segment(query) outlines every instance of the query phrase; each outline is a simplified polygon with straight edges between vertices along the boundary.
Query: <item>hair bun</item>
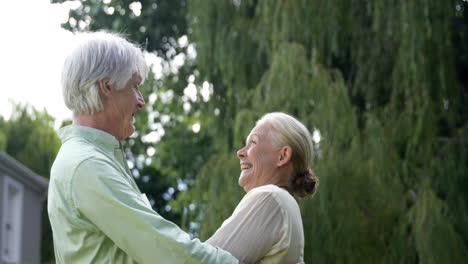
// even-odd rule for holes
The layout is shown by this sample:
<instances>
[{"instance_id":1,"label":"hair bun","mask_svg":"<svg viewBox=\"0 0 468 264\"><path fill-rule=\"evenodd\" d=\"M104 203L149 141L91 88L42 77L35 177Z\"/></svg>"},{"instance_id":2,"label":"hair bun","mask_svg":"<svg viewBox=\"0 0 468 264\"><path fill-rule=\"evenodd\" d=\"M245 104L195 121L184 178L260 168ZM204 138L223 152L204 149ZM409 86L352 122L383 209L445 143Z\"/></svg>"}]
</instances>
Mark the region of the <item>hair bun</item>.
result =
<instances>
[{"instance_id":1,"label":"hair bun","mask_svg":"<svg viewBox=\"0 0 468 264\"><path fill-rule=\"evenodd\" d=\"M312 195L315 193L319 184L319 180L318 178L310 168L303 172L304 173L299 173L291 179L290 186L291 192L295 195L301 197Z\"/></svg>"}]
</instances>

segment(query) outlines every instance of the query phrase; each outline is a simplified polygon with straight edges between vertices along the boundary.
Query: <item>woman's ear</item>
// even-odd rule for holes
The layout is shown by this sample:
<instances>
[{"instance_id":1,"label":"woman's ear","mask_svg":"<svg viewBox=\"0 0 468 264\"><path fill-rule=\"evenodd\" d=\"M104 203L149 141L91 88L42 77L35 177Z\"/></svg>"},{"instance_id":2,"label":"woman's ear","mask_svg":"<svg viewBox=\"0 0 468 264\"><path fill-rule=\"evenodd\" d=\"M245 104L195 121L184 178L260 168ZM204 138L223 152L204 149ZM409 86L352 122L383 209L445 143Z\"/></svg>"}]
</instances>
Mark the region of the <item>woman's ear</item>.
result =
<instances>
[{"instance_id":1,"label":"woman's ear","mask_svg":"<svg viewBox=\"0 0 468 264\"><path fill-rule=\"evenodd\" d=\"M279 151L279 158L277 164L278 167L284 166L285 165L291 160L292 156L292 150L290 146L283 146Z\"/></svg>"},{"instance_id":2,"label":"woman's ear","mask_svg":"<svg viewBox=\"0 0 468 264\"><path fill-rule=\"evenodd\" d=\"M103 79L105 80L99 80L98 83L98 87L100 92L104 95L109 95L111 91L111 89L108 83L109 80L107 79Z\"/></svg>"}]
</instances>

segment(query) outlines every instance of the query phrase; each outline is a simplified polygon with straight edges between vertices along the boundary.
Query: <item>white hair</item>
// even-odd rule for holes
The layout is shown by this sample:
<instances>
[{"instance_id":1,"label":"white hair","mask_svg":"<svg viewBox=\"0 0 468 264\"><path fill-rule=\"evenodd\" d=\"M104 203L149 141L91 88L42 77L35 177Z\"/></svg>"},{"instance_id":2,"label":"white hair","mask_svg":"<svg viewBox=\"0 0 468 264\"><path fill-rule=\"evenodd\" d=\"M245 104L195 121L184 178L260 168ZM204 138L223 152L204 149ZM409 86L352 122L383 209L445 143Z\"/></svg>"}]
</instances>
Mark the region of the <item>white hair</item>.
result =
<instances>
[{"instance_id":1,"label":"white hair","mask_svg":"<svg viewBox=\"0 0 468 264\"><path fill-rule=\"evenodd\" d=\"M103 106L99 93L98 81L107 79L109 85L115 85L117 89L121 89L125 87L128 82L135 73L139 75L143 83L147 75L148 67L144 59L141 49L136 45L128 41L124 38L114 33L101 31L99 32L82 33L78 35L79 39L78 44L65 61L62 72L62 90L65 103L67 107L75 113L85 113L90 114L104 110Z\"/></svg>"},{"instance_id":2,"label":"white hair","mask_svg":"<svg viewBox=\"0 0 468 264\"><path fill-rule=\"evenodd\" d=\"M272 143L274 147L279 148L286 146L292 147L292 159L293 171L289 178L288 186L287 187L290 192L300 197L304 197L308 195L313 195L316 191L319 184L319 180L312 170L314 155L314 148L311 135L308 129L303 124L293 117L287 114L279 112L265 114L260 120L257 121L257 125L264 123L268 124L270 127L270 134L272 137Z\"/></svg>"},{"instance_id":3,"label":"white hair","mask_svg":"<svg viewBox=\"0 0 468 264\"><path fill-rule=\"evenodd\" d=\"M278 148L285 146L291 146L293 153L293 158L294 168L296 172L303 172L312 166L314 151L310 132L303 124L293 117L287 114L279 112L273 112L264 115L261 119L257 121L257 124L266 123L270 125L273 145Z\"/></svg>"}]
</instances>

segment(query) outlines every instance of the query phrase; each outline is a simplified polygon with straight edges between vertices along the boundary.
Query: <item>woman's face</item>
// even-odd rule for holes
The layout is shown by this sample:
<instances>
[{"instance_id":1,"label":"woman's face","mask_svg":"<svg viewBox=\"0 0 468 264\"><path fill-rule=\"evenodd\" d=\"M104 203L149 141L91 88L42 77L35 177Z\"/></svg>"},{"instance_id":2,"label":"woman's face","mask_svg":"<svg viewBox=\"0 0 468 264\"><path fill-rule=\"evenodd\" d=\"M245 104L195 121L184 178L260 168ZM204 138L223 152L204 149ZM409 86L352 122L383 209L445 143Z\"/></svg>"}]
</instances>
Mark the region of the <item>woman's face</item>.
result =
<instances>
[{"instance_id":1,"label":"woman's face","mask_svg":"<svg viewBox=\"0 0 468 264\"><path fill-rule=\"evenodd\" d=\"M269 124L265 123L261 123L252 129L246 141L246 145L237 152L237 155L240 161L241 172L239 179L239 185L243 187L246 192L250 191L253 188L273 183L271 181L276 168L279 155L279 151L273 147Z\"/></svg>"}]
</instances>

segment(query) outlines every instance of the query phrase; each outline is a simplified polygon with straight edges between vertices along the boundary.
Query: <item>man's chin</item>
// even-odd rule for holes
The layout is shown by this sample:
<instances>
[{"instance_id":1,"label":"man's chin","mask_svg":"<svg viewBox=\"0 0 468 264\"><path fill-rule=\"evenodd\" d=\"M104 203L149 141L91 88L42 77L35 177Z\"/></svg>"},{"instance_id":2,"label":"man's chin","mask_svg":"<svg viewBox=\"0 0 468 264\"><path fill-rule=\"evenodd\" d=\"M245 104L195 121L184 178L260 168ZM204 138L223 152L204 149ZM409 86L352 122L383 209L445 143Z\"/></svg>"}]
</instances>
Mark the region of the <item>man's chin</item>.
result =
<instances>
[{"instance_id":1,"label":"man's chin","mask_svg":"<svg viewBox=\"0 0 468 264\"><path fill-rule=\"evenodd\" d=\"M135 131L135 127L131 127L134 129L131 129L131 130L128 135L129 136L124 137L127 138L135 134L136 130Z\"/></svg>"},{"instance_id":2,"label":"man's chin","mask_svg":"<svg viewBox=\"0 0 468 264\"><path fill-rule=\"evenodd\" d=\"M131 124L130 128L122 132L120 140L126 139L127 138L133 135L135 132L136 131L134 126L132 125Z\"/></svg>"}]
</instances>

